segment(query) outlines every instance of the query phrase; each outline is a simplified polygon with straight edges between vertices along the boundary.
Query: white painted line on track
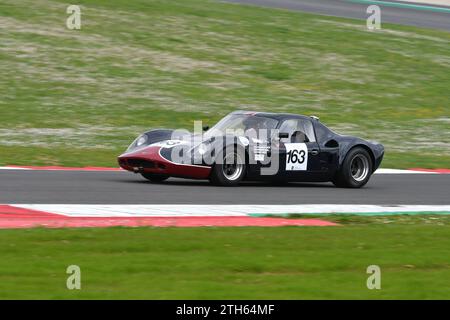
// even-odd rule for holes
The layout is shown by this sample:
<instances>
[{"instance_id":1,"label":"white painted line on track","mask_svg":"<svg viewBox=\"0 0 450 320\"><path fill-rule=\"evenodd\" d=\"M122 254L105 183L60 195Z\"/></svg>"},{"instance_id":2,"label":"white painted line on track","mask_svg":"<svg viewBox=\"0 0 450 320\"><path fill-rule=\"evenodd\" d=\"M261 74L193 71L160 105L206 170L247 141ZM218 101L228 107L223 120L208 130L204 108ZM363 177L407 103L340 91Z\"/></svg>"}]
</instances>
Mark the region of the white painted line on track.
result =
<instances>
[{"instance_id":1,"label":"white painted line on track","mask_svg":"<svg viewBox=\"0 0 450 320\"><path fill-rule=\"evenodd\" d=\"M285 205L97 205L75 204L10 204L11 206L57 214L76 217L154 217L225 216L269 215L268 214L278 215L287 214L322 214L345 213L364 214L399 213L418 213L423 212L450 213L450 205L369 205L313 204Z\"/></svg>"},{"instance_id":2,"label":"white painted line on track","mask_svg":"<svg viewBox=\"0 0 450 320\"><path fill-rule=\"evenodd\" d=\"M18 167L14 166L12 167L8 166L0 167L0 170L22 170L45 171L71 171L75 172L79 171L88 172L129 172L119 168L94 168L96 167L88 168L67 168L61 167L57 168L39 167ZM374 174L439 174L443 172L431 171L414 170L402 169L397 169L381 168L376 170Z\"/></svg>"},{"instance_id":3,"label":"white painted line on track","mask_svg":"<svg viewBox=\"0 0 450 320\"><path fill-rule=\"evenodd\" d=\"M402 169L396 169L380 168L373 173L376 174L440 174L436 172L423 171L419 171Z\"/></svg>"}]
</instances>

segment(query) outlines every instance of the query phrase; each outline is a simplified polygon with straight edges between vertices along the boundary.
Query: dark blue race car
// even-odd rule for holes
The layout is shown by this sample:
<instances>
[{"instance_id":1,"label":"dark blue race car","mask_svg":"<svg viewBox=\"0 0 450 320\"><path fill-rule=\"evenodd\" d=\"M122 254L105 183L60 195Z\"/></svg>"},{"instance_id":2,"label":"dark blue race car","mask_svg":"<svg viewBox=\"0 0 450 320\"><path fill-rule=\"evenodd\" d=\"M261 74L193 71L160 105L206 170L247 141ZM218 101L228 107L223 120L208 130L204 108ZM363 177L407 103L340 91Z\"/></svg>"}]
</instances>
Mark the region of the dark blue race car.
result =
<instances>
[{"instance_id":1,"label":"dark blue race car","mask_svg":"<svg viewBox=\"0 0 450 320\"><path fill-rule=\"evenodd\" d=\"M204 132L190 133L184 130L161 129L151 130L140 135L118 159L120 166L125 169L140 174L152 182L161 182L170 177L179 177L201 179L208 179L214 184L228 186L236 185L245 180L325 182L330 181L340 187L358 188L365 185L375 170L380 166L384 153L383 145L351 136L340 135L330 130L315 117L290 114L237 111L228 115L211 128L204 127Z\"/></svg>"}]
</instances>

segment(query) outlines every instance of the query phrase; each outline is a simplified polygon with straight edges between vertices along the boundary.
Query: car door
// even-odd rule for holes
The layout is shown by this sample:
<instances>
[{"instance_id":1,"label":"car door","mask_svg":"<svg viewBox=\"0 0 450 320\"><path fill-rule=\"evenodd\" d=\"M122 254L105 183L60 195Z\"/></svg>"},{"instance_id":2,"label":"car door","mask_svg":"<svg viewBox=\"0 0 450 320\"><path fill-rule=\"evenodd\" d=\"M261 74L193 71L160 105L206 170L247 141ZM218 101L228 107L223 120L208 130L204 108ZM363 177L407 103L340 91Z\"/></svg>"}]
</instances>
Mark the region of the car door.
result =
<instances>
[{"instance_id":1,"label":"car door","mask_svg":"<svg viewBox=\"0 0 450 320\"><path fill-rule=\"evenodd\" d=\"M317 179L321 172L320 155L320 149L315 137L313 126L309 119L302 118L286 119L280 124L279 131L281 135L287 134L287 137L280 138L279 149L279 175L287 180L310 181L318 180Z\"/></svg>"}]
</instances>

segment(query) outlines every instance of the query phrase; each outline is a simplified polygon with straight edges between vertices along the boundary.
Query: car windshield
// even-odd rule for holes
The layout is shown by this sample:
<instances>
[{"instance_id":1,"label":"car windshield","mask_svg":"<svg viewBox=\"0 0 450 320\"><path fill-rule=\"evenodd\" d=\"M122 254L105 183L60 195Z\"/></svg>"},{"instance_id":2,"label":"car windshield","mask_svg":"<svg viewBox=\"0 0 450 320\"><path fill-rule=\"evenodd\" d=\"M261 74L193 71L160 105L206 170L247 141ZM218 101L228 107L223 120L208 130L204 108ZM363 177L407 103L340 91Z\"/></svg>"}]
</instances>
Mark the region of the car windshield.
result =
<instances>
[{"instance_id":1,"label":"car windshield","mask_svg":"<svg viewBox=\"0 0 450 320\"><path fill-rule=\"evenodd\" d=\"M251 114L230 114L221 120L213 127L206 133L206 135L213 136L222 135L226 133L237 133L241 132L247 135L250 130L258 132L260 130L265 130L268 132L277 127L278 121L274 119L262 116Z\"/></svg>"}]
</instances>

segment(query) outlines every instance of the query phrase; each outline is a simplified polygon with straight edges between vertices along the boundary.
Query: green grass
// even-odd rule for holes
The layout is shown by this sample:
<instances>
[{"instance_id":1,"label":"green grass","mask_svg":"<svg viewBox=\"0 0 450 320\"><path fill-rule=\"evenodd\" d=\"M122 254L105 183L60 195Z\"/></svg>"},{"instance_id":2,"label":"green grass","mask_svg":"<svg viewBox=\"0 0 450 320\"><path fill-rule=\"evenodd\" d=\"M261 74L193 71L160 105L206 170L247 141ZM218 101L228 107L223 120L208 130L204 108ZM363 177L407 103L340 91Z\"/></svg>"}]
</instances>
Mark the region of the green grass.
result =
<instances>
[{"instance_id":1,"label":"green grass","mask_svg":"<svg viewBox=\"0 0 450 320\"><path fill-rule=\"evenodd\" d=\"M372 225L386 225L390 224L413 225L421 225L450 226L450 216L449 212L443 212L439 213L431 212L424 212L420 213L386 214L384 215L379 213L371 214L354 214L350 213L342 214L288 214L282 217L295 219L302 218L317 218L337 223L343 225L363 225L367 226ZM281 217L279 215L271 217Z\"/></svg>"},{"instance_id":2,"label":"green grass","mask_svg":"<svg viewBox=\"0 0 450 320\"><path fill-rule=\"evenodd\" d=\"M364 217L350 219L334 218L344 225L339 227L223 228L141 228L0 230L0 299L7 299L70 299L74 298L99 299L103 298L120 299L426 299L450 299L450 259L448 253L450 242L450 221L448 217L410 216L387 223L378 217ZM81 290L66 290L66 267L77 264L81 269ZM366 268L370 265L378 265L381 269L381 290L368 290Z\"/></svg>"},{"instance_id":3,"label":"green grass","mask_svg":"<svg viewBox=\"0 0 450 320\"><path fill-rule=\"evenodd\" d=\"M70 31L65 26L67 1L45 0L3 0L0 5L0 164L65 165L116 165L115 158L140 131L155 127L182 127L192 130L194 120L201 120L210 125L232 110L239 109L289 112L319 115L322 121L340 133L357 135L384 143L387 149L384 166L401 168L410 167L448 167L450 150L449 110L450 64L449 52L450 36L447 32L384 24L382 31L368 32L363 21L336 18L272 9L237 5L204 0L139 0L77 1L82 7L82 29Z\"/></svg>"}]
</instances>

